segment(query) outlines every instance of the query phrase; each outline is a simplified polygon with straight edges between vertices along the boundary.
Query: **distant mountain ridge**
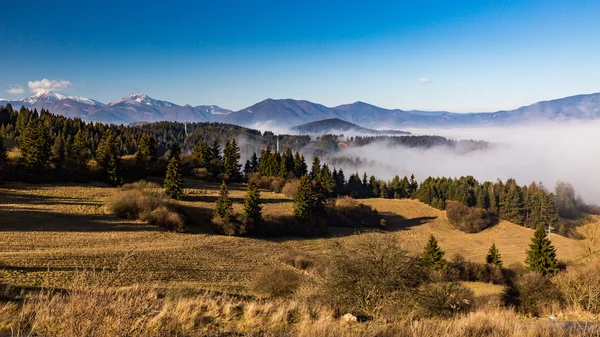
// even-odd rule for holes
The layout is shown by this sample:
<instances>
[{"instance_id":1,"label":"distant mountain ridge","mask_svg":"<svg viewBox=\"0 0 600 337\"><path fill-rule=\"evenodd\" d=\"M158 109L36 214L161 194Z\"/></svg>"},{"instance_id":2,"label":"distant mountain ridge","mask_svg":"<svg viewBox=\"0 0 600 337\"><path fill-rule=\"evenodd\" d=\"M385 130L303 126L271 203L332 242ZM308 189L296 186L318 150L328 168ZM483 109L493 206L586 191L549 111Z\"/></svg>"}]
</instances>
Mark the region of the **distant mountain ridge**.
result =
<instances>
[{"instance_id":1,"label":"distant mountain ridge","mask_svg":"<svg viewBox=\"0 0 600 337\"><path fill-rule=\"evenodd\" d=\"M512 110L478 113L456 113L445 111L430 111L387 109L359 101L354 103L330 107L304 100L284 99L267 99L236 112L213 105L202 105L198 106L182 105L155 99L143 94L131 94L117 101L107 104L88 98L77 96L69 96L53 92L41 92L21 100L0 100L0 105L10 104L17 108L24 106L31 109L46 109L53 113L90 121L109 123L126 124L138 122L169 121L189 122L216 121L246 126L264 123L287 127L291 127L311 122L335 118L370 128L381 128L483 126L512 125L545 121L590 120L600 119L600 93L577 95L549 101L540 102Z\"/></svg>"},{"instance_id":2,"label":"distant mountain ridge","mask_svg":"<svg viewBox=\"0 0 600 337\"><path fill-rule=\"evenodd\" d=\"M395 130L377 130L365 128L353 123L348 122L338 118L332 118L308 123L293 127L292 130L303 134L326 134L346 132L375 135L409 135L410 132Z\"/></svg>"}]
</instances>

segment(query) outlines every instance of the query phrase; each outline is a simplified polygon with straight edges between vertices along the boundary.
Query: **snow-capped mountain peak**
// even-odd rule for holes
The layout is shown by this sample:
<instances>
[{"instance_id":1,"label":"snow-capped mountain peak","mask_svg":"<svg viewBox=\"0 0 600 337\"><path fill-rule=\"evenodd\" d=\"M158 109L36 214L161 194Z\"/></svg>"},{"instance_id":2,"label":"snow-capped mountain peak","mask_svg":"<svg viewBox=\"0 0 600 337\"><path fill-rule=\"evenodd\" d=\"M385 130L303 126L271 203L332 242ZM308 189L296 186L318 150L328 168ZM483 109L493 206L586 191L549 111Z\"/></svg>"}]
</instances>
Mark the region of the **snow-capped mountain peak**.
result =
<instances>
[{"instance_id":1,"label":"snow-capped mountain peak","mask_svg":"<svg viewBox=\"0 0 600 337\"><path fill-rule=\"evenodd\" d=\"M63 100L67 99L75 101L81 103L89 105L104 105L97 101L85 97L77 96L68 96L54 92L44 91L40 92L19 101L33 105L39 103L56 103Z\"/></svg>"},{"instance_id":2,"label":"snow-capped mountain peak","mask_svg":"<svg viewBox=\"0 0 600 337\"><path fill-rule=\"evenodd\" d=\"M126 97L118 101L108 104L111 105L115 105L123 103L125 104L144 105L154 107L171 107L176 105L166 101L162 101L152 98L145 94L131 93Z\"/></svg>"}]
</instances>

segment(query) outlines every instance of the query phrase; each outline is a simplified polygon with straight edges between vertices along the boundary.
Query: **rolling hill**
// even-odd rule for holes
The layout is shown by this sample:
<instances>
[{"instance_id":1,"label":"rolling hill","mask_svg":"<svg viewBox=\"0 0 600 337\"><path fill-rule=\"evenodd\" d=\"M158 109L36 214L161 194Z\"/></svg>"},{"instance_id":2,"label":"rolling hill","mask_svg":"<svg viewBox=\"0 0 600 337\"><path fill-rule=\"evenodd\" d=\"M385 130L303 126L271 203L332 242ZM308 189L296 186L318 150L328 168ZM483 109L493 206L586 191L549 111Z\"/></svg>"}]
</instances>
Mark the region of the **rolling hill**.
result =
<instances>
[{"instance_id":1,"label":"rolling hill","mask_svg":"<svg viewBox=\"0 0 600 337\"><path fill-rule=\"evenodd\" d=\"M381 135L407 135L411 133L409 132L397 130L377 130L365 128L338 118L332 118L303 124L292 128L292 130L303 134L335 134L347 132L360 134Z\"/></svg>"}]
</instances>

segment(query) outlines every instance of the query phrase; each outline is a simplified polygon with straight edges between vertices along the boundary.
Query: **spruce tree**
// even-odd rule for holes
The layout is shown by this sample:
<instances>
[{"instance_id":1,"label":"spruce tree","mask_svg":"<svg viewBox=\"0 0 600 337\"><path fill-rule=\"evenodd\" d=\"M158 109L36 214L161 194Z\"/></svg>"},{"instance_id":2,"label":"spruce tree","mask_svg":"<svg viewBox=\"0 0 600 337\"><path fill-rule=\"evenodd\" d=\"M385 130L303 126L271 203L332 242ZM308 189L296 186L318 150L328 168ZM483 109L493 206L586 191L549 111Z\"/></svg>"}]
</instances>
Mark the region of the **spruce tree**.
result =
<instances>
[{"instance_id":1,"label":"spruce tree","mask_svg":"<svg viewBox=\"0 0 600 337\"><path fill-rule=\"evenodd\" d=\"M315 214L315 206L316 202L311 181L308 175L304 175L300 180L300 183L294 200L293 211L294 216L299 220L308 220L312 218Z\"/></svg>"},{"instance_id":2,"label":"spruce tree","mask_svg":"<svg viewBox=\"0 0 600 337\"><path fill-rule=\"evenodd\" d=\"M209 148L207 143L202 139L200 139L194 148L191 155L192 162L194 167L199 168L206 167L209 161Z\"/></svg>"},{"instance_id":3,"label":"spruce tree","mask_svg":"<svg viewBox=\"0 0 600 337\"><path fill-rule=\"evenodd\" d=\"M310 179L313 180L317 179L321 171L321 167L319 158L316 155L313 160L312 167L311 165Z\"/></svg>"},{"instance_id":4,"label":"spruce tree","mask_svg":"<svg viewBox=\"0 0 600 337\"><path fill-rule=\"evenodd\" d=\"M259 166L259 161L256 152L254 152L249 161L250 161L250 172L258 172Z\"/></svg>"},{"instance_id":5,"label":"spruce tree","mask_svg":"<svg viewBox=\"0 0 600 337\"><path fill-rule=\"evenodd\" d=\"M525 262L527 268L531 271L539 272L543 275L548 275L553 276L559 271L558 264L556 257L556 249L548 238L544 226L538 226L530 243Z\"/></svg>"},{"instance_id":6,"label":"spruce tree","mask_svg":"<svg viewBox=\"0 0 600 337\"><path fill-rule=\"evenodd\" d=\"M177 157L178 161L180 159L181 151L180 145L176 140L172 142L170 151L168 156L169 162L173 157Z\"/></svg>"},{"instance_id":7,"label":"spruce tree","mask_svg":"<svg viewBox=\"0 0 600 337\"><path fill-rule=\"evenodd\" d=\"M67 155L67 161L69 166L76 169L85 168L90 158L90 151L87 145L86 138L83 131L79 130L75 136L73 142L68 144Z\"/></svg>"},{"instance_id":8,"label":"spruce tree","mask_svg":"<svg viewBox=\"0 0 600 337\"><path fill-rule=\"evenodd\" d=\"M300 178L306 174L307 174L307 166L306 164L303 156L301 156L299 152L296 152L294 156L294 174L296 178Z\"/></svg>"},{"instance_id":9,"label":"spruce tree","mask_svg":"<svg viewBox=\"0 0 600 337\"><path fill-rule=\"evenodd\" d=\"M228 189L226 184L224 180L220 188L219 196L216 202L215 217L221 218L223 221L228 222L232 220L233 216L232 200L229 198Z\"/></svg>"},{"instance_id":10,"label":"spruce tree","mask_svg":"<svg viewBox=\"0 0 600 337\"><path fill-rule=\"evenodd\" d=\"M234 181L239 181L240 177L240 170L241 166L239 162L241 157L240 149L234 137L231 141L227 141L224 151L224 156L223 160L224 166L224 172L226 176L230 179Z\"/></svg>"},{"instance_id":11,"label":"spruce tree","mask_svg":"<svg viewBox=\"0 0 600 337\"><path fill-rule=\"evenodd\" d=\"M180 166L180 162L178 157L173 156L169 162L164 183L165 193L170 197L177 200L181 200L183 197L183 180Z\"/></svg>"},{"instance_id":12,"label":"spruce tree","mask_svg":"<svg viewBox=\"0 0 600 337\"><path fill-rule=\"evenodd\" d=\"M150 149L149 138L147 134L143 133L138 144L137 150L135 156L135 164L137 169L141 171L141 173L145 175L148 169L148 165L150 160Z\"/></svg>"},{"instance_id":13,"label":"spruce tree","mask_svg":"<svg viewBox=\"0 0 600 337\"><path fill-rule=\"evenodd\" d=\"M218 140L214 139L212 144L208 152L209 155L207 159L210 161L207 164L208 169L211 174L216 178L222 171L223 163L221 153L221 149Z\"/></svg>"},{"instance_id":14,"label":"spruce tree","mask_svg":"<svg viewBox=\"0 0 600 337\"><path fill-rule=\"evenodd\" d=\"M490 248L486 257L486 263L491 264L493 264L501 268L503 266L503 262L502 262L500 253L495 244L493 244Z\"/></svg>"},{"instance_id":15,"label":"spruce tree","mask_svg":"<svg viewBox=\"0 0 600 337\"><path fill-rule=\"evenodd\" d=\"M4 143L4 139L0 136L0 165L6 164L8 161L8 154L7 149Z\"/></svg>"},{"instance_id":16,"label":"spruce tree","mask_svg":"<svg viewBox=\"0 0 600 337\"><path fill-rule=\"evenodd\" d=\"M428 267L435 270L441 270L445 268L446 264L444 257L445 253L438 245L436 238L432 235L431 235L425 247L422 257L424 264Z\"/></svg>"},{"instance_id":17,"label":"spruce tree","mask_svg":"<svg viewBox=\"0 0 600 337\"><path fill-rule=\"evenodd\" d=\"M256 184L253 180L249 182L247 192L245 199L243 214L245 227L241 232L244 234L252 231L252 229L259 225L262 220L262 209L260 197L260 193Z\"/></svg>"},{"instance_id":18,"label":"spruce tree","mask_svg":"<svg viewBox=\"0 0 600 337\"><path fill-rule=\"evenodd\" d=\"M33 171L39 171L47 166L51 155L51 146L50 137L47 129L42 120L32 119L24 129L20 137L20 163L26 168Z\"/></svg>"},{"instance_id":19,"label":"spruce tree","mask_svg":"<svg viewBox=\"0 0 600 337\"><path fill-rule=\"evenodd\" d=\"M62 137L60 135L55 138L55 139L54 143L52 147L50 160L56 169L57 168L62 168L65 162L65 145Z\"/></svg>"},{"instance_id":20,"label":"spruce tree","mask_svg":"<svg viewBox=\"0 0 600 337\"><path fill-rule=\"evenodd\" d=\"M123 182L120 176L120 161L118 153L116 137L114 133L111 129L107 129L102 140L98 146L96 153L96 159L103 172L106 182L112 185L119 185Z\"/></svg>"}]
</instances>

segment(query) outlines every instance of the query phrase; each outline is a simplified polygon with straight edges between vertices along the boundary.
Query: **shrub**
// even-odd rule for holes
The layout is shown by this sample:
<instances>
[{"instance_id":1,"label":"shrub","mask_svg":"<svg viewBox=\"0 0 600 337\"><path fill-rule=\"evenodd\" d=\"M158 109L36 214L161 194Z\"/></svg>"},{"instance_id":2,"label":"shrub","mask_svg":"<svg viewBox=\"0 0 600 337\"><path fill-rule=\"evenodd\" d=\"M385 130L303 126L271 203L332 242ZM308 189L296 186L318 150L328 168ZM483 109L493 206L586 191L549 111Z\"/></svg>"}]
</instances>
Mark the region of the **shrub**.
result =
<instances>
[{"instance_id":1,"label":"shrub","mask_svg":"<svg viewBox=\"0 0 600 337\"><path fill-rule=\"evenodd\" d=\"M596 262L588 266L582 267L569 267L566 272L559 274L555 279L558 288L567 304L577 309L582 309L595 314L600 314L600 263Z\"/></svg>"},{"instance_id":2,"label":"shrub","mask_svg":"<svg viewBox=\"0 0 600 337\"><path fill-rule=\"evenodd\" d=\"M282 190L282 193L286 196L291 199L295 199L297 191L298 191L299 183L300 183L299 179L293 179L286 182Z\"/></svg>"},{"instance_id":3,"label":"shrub","mask_svg":"<svg viewBox=\"0 0 600 337\"><path fill-rule=\"evenodd\" d=\"M473 207L468 207L456 201L448 201L446 204L446 214L451 224L458 230L468 233L476 233L481 231L491 224L491 218L487 211Z\"/></svg>"},{"instance_id":4,"label":"shrub","mask_svg":"<svg viewBox=\"0 0 600 337\"><path fill-rule=\"evenodd\" d=\"M484 263L478 263L467 261L465 259L462 255L456 254L450 263L448 272L451 279L475 282L483 282L497 284L505 284L505 277L502 269L496 265Z\"/></svg>"},{"instance_id":5,"label":"shrub","mask_svg":"<svg viewBox=\"0 0 600 337\"><path fill-rule=\"evenodd\" d=\"M302 270L306 270L312 268L314 264L312 260L302 255L293 255L289 253L286 253L281 255L279 259L280 261L293 267Z\"/></svg>"},{"instance_id":6,"label":"shrub","mask_svg":"<svg viewBox=\"0 0 600 337\"><path fill-rule=\"evenodd\" d=\"M398 244L393 237L382 234L362 234L357 243L350 246L340 246L335 249L336 253L321 285L321 300L338 312L371 317L378 317L386 307L397 303L401 303L393 309L397 315L399 308L410 310L409 300L417 293L418 287L427 280L428 275L424 267L420 264L419 260L411 257L405 252L399 249Z\"/></svg>"},{"instance_id":7,"label":"shrub","mask_svg":"<svg viewBox=\"0 0 600 337\"><path fill-rule=\"evenodd\" d=\"M185 230L185 219L176 212L168 208L169 204L163 189L158 185L154 183L144 181L140 181L135 183L124 185L119 192L107 199L106 206L109 211L119 217L130 219L138 219L167 230L182 232Z\"/></svg>"},{"instance_id":8,"label":"shrub","mask_svg":"<svg viewBox=\"0 0 600 337\"><path fill-rule=\"evenodd\" d=\"M277 269L266 270L262 272L255 278L253 289L258 293L272 297L281 297L292 294L299 286L301 279L297 273L291 270L286 269L276 268Z\"/></svg>"},{"instance_id":9,"label":"shrub","mask_svg":"<svg viewBox=\"0 0 600 337\"><path fill-rule=\"evenodd\" d=\"M107 201L107 209L112 213L119 217L123 218L132 219L137 219L140 213L140 209L138 201L143 195L139 190L125 190L114 195L110 197Z\"/></svg>"},{"instance_id":10,"label":"shrub","mask_svg":"<svg viewBox=\"0 0 600 337\"><path fill-rule=\"evenodd\" d=\"M196 168L192 170L194 177L195 177L202 180L206 180L210 177L209 172L207 168Z\"/></svg>"},{"instance_id":11,"label":"shrub","mask_svg":"<svg viewBox=\"0 0 600 337\"><path fill-rule=\"evenodd\" d=\"M183 232L185 231L185 222L182 216L175 212L170 210L164 206L160 206L160 207L150 212L144 213L141 218L141 220L147 221L148 224L157 226L170 231Z\"/></svg>"},{"instance_id":12,"label":"shrub","mask_svg":"<svg viewBox=\"0 0 600 337\"><path fill-rule=\"evenodd\" d=\"M549 277L536 272L531 272L519 278L507 287L503 295L503 299L506 304L515 306L521 313L535 316L539 316L544 313L544 309L550 307L553 303L561 301L561 294Z\"/></svg>"},{"instance_id":13,"label":"shrub","mask_svg":"<svg viewBox=\"0 0 600 337\"><path fill-rule=\"evenodd\" d=\"M474 295L469 289L457 282L439 282L425 285L420 292L418 300L419 306L422 311L424 316L443 317L450 317L457 314L470 311L473 306L474 300Z\"/></svg>"}]
</instances>

